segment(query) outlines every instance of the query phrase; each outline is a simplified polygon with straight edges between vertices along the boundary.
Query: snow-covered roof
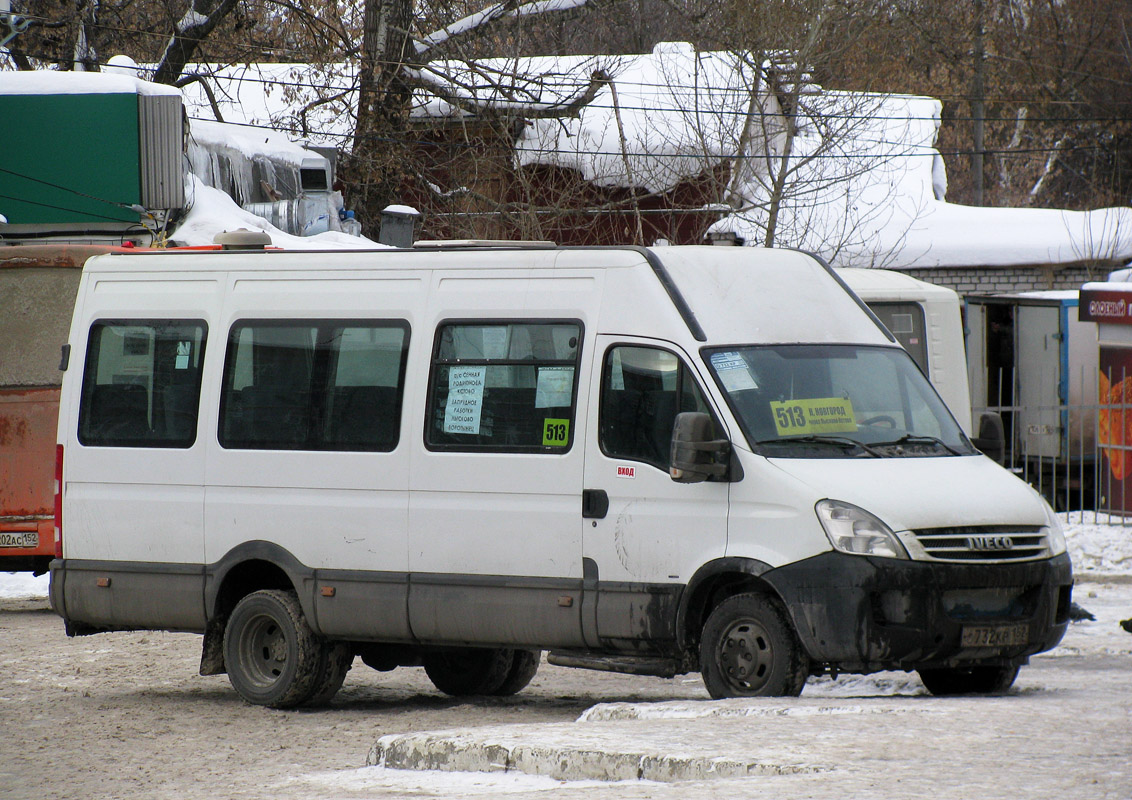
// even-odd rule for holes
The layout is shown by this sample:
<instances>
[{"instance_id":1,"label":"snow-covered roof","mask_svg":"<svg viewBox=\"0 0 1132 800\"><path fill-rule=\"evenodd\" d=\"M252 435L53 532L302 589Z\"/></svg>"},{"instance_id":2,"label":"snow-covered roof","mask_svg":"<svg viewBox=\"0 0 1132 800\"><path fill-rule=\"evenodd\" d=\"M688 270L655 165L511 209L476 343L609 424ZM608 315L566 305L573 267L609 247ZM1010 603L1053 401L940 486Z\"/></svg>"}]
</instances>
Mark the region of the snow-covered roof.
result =
<instances>
[{"instance_id":1,"label":"snow-covered roof","mask_svg":"<svg viewBox=\"0 0 1132 800\"><path fill-rule=\"evenodd\" d=\"M33 71L0 71L0 95L112 94L169 95L181 95L180 90L174 87L154 83L116 72L92 72L37 70Z\"/></svg>"},{"instance_id":2,"label":"snow-covered roof","mask_svg":"<svg viewBox=\"0 0 1132 800\"><path fill-rule=\"evenodd\" d=\"M798 129L791 145L791 187L777 211L777 244L814 250L836 266L918 268L1060 264L1096 259L1120 262L1132 261L1132 209L1121 207L1084 212L1041 209L977 208L946 203L946 172L936 145L942 105L934 98L811 89L793 119ZM713 232L732 232L753 244L764 241L770 198L767 161L782 140L773 127L783 120L774 97L760 89L748 57L728 52L695 52L689 44L664 43L645 55L546 57L479 61L475 70L456 61L434 65L460 79L451 90L508 108L520 100L543 105L559 103L583 90L599 68L611 78L574 117L530 120L520 135L515 155L518 164L547 164L574 168L596 184L662 191L726 162L732 169L726 200L734 211L713 225ZM353 131L353 72L342 66L318 69L294 64L232 66L218 71L213 83L221 94L219 105L227 121L276 126L318 142L347 146ZM466 106L419 94L415 115L448 117L467 115ZM191 116L212 118L209 101L200 88L190 84L184 91ZM298 111L315 98L308 85L319 84L324 94L345 93L339 100ZM486 73L507 90L482 90Z\"/></svg>"},{"instance_id":3,"label":"snow-covered roof","mask_svg":"<svg viewBox=\"0 0 1132 800\"><path fill-rule=\"evenodd\" d=\"M266 156L298 166L302 165L303 161L318 154L290 140L287 134L261 127L222 123L207 120L193 119L190 123L190 135L199 144L217 147L228 147L246 155L250 159L258 155Z\"/></svg>"}]
</instances>

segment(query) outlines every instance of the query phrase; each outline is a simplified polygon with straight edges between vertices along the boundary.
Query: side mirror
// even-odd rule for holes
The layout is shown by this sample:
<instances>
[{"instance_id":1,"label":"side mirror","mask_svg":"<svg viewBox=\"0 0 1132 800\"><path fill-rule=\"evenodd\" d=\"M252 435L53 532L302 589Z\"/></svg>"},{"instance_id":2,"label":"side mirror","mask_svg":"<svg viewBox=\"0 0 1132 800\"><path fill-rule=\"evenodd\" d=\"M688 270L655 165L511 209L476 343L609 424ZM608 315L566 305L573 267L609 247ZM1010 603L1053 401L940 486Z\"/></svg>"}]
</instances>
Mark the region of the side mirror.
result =
<instances>
[{"instance_id":1,"label":"side mirror","mask_svg":"<svg viewBox=\"0 0 1132 800\"><path fill-rule=\"evenodd\" d=\"M987 456L1003 466L1005 459L1005 435L1003 421L999 413L987 413L981 415L979 422L978 434L971 442Z\"/></svg>"},{"instance_id":2,"label":"side mirror","mask_svg":"<svg viewBox=\"0 0 1132 800\"><path fill-rule=\"evenodd\" d=\"M701 482L710 478L722 478L727 477L732 445L727 439L712 439L713 425L710 415L700 412L683 412L676 415L671 444L670 476L675 482L688 483Z\"/></svg>"}]
</instances>

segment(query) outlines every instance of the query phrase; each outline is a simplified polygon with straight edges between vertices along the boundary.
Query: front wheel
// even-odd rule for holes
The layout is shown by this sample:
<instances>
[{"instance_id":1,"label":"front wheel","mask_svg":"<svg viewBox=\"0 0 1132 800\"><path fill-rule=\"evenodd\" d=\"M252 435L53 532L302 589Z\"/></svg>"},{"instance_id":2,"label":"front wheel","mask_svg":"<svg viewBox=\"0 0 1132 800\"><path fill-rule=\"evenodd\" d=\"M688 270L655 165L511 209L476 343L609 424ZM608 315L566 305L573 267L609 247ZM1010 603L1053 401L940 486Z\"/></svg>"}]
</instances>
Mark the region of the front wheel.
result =
<instances>
[{"instance_id":1,"label":"front wheel","mask_svg":"<svg viewBox=\"0 0 1132 800\"><path fill-rule=\"evenodd\" d=\"M293 591L263 590L245 596L236 606L227 622L224 637L224 660L231 683L243 699L250 703L275 708L292 708L309 699L315 690L321 671L322 644L305 620L297 597Z\"/></svg>"},{"instance_id":2,"label":"front wheel","mask_svg":"<svg viewBox=\"0 0 1132 800\"><path fill-rule=\"evenodd\" d=\"M988 694L1006 691L1013 685L1020 668L1016 666L979 666L952 668L920 669L918 673L925 687L935 696L947 696L963 694Z\"/></svg>"},{"instance_id":3,"label":"front wheel","mask_svg":"<svg viewBox=\"0 0 1132 800\"><path fill-rule=\"evenodd\" d=\"M785 611L777 600L763 594L750 593L733 596L723 601L713 610L703 628L700 652L701 670L705 686L714 699L759 696L798 696L803 689L808 672L808 660L790 625Z\"/></svg>"}]
</instances>

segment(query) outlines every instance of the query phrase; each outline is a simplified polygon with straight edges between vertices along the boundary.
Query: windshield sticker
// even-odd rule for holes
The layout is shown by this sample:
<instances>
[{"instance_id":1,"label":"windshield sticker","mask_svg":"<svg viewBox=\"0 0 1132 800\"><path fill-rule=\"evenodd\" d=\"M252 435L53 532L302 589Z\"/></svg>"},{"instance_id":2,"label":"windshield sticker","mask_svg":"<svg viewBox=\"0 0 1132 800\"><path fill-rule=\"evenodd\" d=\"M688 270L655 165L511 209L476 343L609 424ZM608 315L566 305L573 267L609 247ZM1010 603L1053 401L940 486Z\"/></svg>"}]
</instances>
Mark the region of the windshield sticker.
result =
<instances>
[{"instance_id":1,"label":"windshield sticker","mask_svg":"<svg viewBox=\"0 0 1132 800\"><path fill-rule=\"evenodd\" d=\"M449 391L446 403L443 429L444 433L469 434L479 434L486 374L486 366L476 367L452 367L449 372Z\"/></svg>"},{"instance_id":2,"label":"windshield sticker","mask_svg":"<svg viewBox=\"0 0 1132 800\"><path fill-rule=\"evenodd\" d=\"M783 436L814 435L833 433L855 432L857 428L851 402L848 398L835 398L800 399L783 402L773 402L769 404L773 414L778 435Z\"/></svg>"},{"instance_id":3,"label":"windshield sticker","mask_svg":"<svg viewBox=\"0 0 1132 800\"><path fill-rule=\"evenodd\" d=\"M711 358L711 363L724 387L729 392L758 389L758 384L747 363L739 352L714 353Z\"/></svg>"},{"instance_id":4,"label":"windshield sticker","mask_svg":"<svg viewBox=\"0 0 1132 800\"><path fill-rule=\"evenodd\" d=\"M571 407L574 367L538 367L535 402L535 408Z\"/></svg>"},{"instance_id":5,"label":"windshield sticker","mask_svg":"<svg viewBox=\"0 0 1132 800\"><path fill-rule=\"evenodd\" d=\"M567 446L569 439L569 433L570 421L566 419L545 418L544 421L543 438L542 445L550 447L563 447Z\"/></svg>"}]
</instances>

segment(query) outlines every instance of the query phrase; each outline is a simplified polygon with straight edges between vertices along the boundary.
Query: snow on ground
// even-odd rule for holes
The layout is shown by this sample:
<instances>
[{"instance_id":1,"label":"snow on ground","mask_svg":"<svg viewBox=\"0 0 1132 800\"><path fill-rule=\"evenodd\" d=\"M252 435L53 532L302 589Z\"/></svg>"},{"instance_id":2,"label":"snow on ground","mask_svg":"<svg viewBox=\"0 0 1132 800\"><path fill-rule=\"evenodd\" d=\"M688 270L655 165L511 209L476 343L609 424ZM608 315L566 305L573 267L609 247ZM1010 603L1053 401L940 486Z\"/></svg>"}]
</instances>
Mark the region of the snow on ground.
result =
<instances>
[{"instance_id":1,"label":"snow on ground","mask_svg":"<svg viewBox=\"0 0 1132 800\"><path fill-rule=\"evenodd\" d=\"M32 576L31 572L19 572L17 573L0 573L0 598L46 598L48 590L49 575Z\"/></svg>"}]
</instances>

